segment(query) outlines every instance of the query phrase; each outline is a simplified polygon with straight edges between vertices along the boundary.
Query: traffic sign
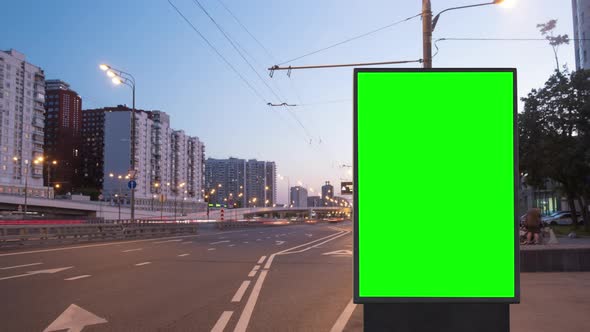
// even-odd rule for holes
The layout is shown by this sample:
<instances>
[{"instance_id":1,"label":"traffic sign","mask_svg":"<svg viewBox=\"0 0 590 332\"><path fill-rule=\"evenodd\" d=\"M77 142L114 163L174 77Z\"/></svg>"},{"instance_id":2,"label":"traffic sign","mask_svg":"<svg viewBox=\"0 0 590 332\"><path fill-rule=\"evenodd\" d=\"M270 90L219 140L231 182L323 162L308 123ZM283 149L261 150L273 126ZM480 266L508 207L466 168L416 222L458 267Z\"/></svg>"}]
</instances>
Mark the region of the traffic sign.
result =
<instances>
[{"instance_id":1,"label":"traffic sign","mask_svg":"<svg viewBox=\"0 0 590 332\"><path fill-rule=\"evenodd\" d=\"M128 183L128 188L131 189L135 189L137 185L137 182L134 180L130 180Z\"/></svg>"}]
</instances>

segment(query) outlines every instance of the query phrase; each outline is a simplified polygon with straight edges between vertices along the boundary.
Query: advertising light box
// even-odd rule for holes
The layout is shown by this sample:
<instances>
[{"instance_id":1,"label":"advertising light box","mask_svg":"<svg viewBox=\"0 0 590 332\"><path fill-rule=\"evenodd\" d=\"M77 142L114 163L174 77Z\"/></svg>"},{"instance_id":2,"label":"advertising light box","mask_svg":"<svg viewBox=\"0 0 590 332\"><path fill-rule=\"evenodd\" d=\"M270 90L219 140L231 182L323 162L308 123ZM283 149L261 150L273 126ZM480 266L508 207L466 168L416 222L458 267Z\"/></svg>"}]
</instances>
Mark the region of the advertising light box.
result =
<instances>
[{"instance_id":1,"label":"advertising light box","mask_svg":"<svg viewBox=\"0 0 590 332\"><path fill-rule=\"evenodd\" d=\"M516 207L517 201L517 180L516 69L355 69L354 74L354 275L354 303L448 302L519 303L519 261Z\"/></svg>"}]
</instances>

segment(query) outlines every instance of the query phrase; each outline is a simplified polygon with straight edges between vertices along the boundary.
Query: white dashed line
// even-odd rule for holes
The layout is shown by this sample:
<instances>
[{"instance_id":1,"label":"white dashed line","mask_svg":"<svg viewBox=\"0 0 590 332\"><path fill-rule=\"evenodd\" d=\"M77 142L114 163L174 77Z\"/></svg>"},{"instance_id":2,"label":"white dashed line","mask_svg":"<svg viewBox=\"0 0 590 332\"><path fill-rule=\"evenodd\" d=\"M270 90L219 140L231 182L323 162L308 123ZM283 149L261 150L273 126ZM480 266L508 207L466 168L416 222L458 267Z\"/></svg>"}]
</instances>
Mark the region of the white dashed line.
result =
<instances>
[{"instance_id":1,"label":"white dashed line","mask_svg":"<svg viewBox=\"0 0 590 332\"><path fill-rule=\"evenodd\" d=\"M253 269L252 269L248 275L248 277L254 277L259 269L260 267L260 265L255 265Z\"/></svg>"},{"instance_id":2,"label":"white dashed line","mask_svg":"<svg viewBox=\"0 0 590 332\"><path fill-rule=\"evenodd\" d=\"M141 266L151 264L151 262L141 262L143 263L138 263L134 265L136 266Z\"/></svg>"},{"instance_id":3,"label":"white dashed line","mask_svg":"<svg viewBox=\"0 0 590 332\"><path fill-rule=\"evenodd\" d=\"M180 243L182 244L189 244L194 242L192 241L189 241L185 242Z\"/></svg>"},{"instance_id":4,"label":"white dashed line","mask_svg":"<svg viewBox=\"0 0 590 332\"><path fill-rule=\"evenodd\" d=\"M262 257L258 260L257 264L262 264L266 258L268 256L260 256Z\"/></svg>"},{"instance_id":5,"label":"white dashed line","mask_svg":"<svg viewBox=\"0 0 590 332\"><path fill-rule=\"evenodd\" d=\"M208 251L210 251L217 250L215 248L209 248Z\"/></svg>"},{"instance_id":6,"label":"white dashed line","mask_svg":"<svg viewBox=\"0 0 590 332\"><path fill-rule=\"evenodd\" d=\"M138 248L134 249L130 249L122 251L124 253L136 251L140 251L143 249L141 248Z\"/></svg>"},{"instance_id":7,"label":"white dashed line","mask_svg":"<svg viewBox=\"0 0 590 332\"><path fill-rule=\"evenodd\" d=\"M257 280L250 295L236 326L233 332L245 332L250 320L254 307L256 303L261 290L262 285L268 271L263 270Z\"/></svg>"},{"instance_id":8,"label":"white dashed line","mask_svg":"<svg viewBox=\"0 0 590 332\"><path fill-rule=\"evenodd\" d=\"M39 262L38 263L34 263L21 265L6 267L0 268L0 270L6 270L19 268L24 267L33 266L43 264Z\"/></svg>"},{"instance_id":9,"label":"white dashed line","mask_svg":"<svg viewBox=\"0 0 590 332\"><path fill-rule=\"evenodd\" d=\"M242 243L247 244L250 242L245 241Z\"/></svg>"},{"instance_id":10,"label":"white dashed line","mask_svg":"<svg viewBox=\"0 0 590 332\"><path fill-rule=\"evenodd\" d=\"M224 241L219 241L211 243L209 244L212 245L223 243L227 243L231 241L229 240L222 240Z\"/></svg>"},{"instance_id":11,"label":"white dashed line","mask_svg":"<svg viewBox=\"0 0 590 332\"><path fill-rule=\"evenodd\" d=\"M179 254L178 257L184 257L190 255L187 253L183 253L185 254Z\"/></svg>"},{"instance_id":12,"label":"white dashed line","mask_svg":"<svg viewBox=\"0 0 590 332\"><path fill-rule=\"evenodd\" d=\"M81 276L77 276L69 278L64 279L64 280L69 281L81 279L86 278L92 276L90 275L79 275Z\"/></svg>"},{"instance_id":13,"label":"white dashed line","mask_svg":"<svg viewBox=\"0 0 590 332\"><path fill-rule=\"evenodd\" d=\"M245 280L247 281L243 281L243 282L235 294L231 301L232 302L240 302L248 287L250 283L250 280Z\"/></svg>"},{"instance_id":14,"label":"white dashed line","mask_svg":"<svg viewBox=\"0 0 590 332\"><path fill-rule=\"evenodd\" d=\"M236 244L232 244L228 245L228 247L234 247L235 245Z\"/></svg>"},{"instance_id":15,"label":"white dashed line","mask_svg":"<svg viewBox=\"0 0 590 332\"><path fill-rule=\"evenodd\" d=\"M211 332L223 332L233 313L233 311L224 311L212 329Z\"/></svg>"},{"instance_id":16,"label":"white dashed line","mask_svg":"<svg viewBox=\"0 0 590 332\"><path fill-rule=\"evenodd\" d=\"M173 239L175 240L170 240L164 241L152 242L155 244L167 243L172 242L180 242L184 240L181 239Z\"/></svg>"}]
</instances>

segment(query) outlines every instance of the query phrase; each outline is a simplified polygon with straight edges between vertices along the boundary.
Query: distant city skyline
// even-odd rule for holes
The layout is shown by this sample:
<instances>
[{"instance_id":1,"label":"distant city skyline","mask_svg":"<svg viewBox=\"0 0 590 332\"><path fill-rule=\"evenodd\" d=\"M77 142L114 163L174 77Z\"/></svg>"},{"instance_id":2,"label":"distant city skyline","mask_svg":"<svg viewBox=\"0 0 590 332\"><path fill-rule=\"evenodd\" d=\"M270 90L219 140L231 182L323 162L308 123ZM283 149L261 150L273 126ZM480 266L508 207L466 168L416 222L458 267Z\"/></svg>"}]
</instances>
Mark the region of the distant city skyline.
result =
<instances>
[{"instance_id":1,"label":"distant city skyline","mask_svg":"<svg viewBox=\"0 0 590 332\"><path fill-rule=\"evenodd\" d=\"M132 105L128 89L113 86L97 67L105 62L129 71L137 78L137 107L143 109L159 109L169 114L182 124L188 135L197 136L207 145L206 157L225 158L233 156L272 160L277 163L277 173L290 178L291 186L299 181L317 190L324 181L338 182L351 179L350 169L340 166L352 164L352 69L293 71L290 77L284 72L276 72L270 79L265 68L345 39L419 13L421 9L419 2L403 3L380 0L367 2L302 0L296 3L258 0L253 2L229 1L224 2L266 49L261 48L224 9L217 1L204 1L203 5L231 37L247 51L245 55L280 98L276 98L193 2L186 0L172 1L192 23L263 97L268 102L298 104L289 111L282 107L269 107L219 58L166 1L150 2L149 6L138 0L122 2L109 0L93 4L91 11L87 4L73 1L61 3L13 1L4 5L0 25L6 33L0 42L0 50L14 49L27 55L27 61L43 68L48 78L58 78L68 82L84 101L84 108L92 109L121 104ZM538 0L517 0L512 8L489 6L449 12L442 15L434 34L434 40L444 37L541 38L535 24L558 19L556 33L573 35L572 6L570 1ZM545 42L442 41L438 43L440 50L434 58L434 67L517 67L519 76L519 97L542 85L555 68L551 47ZM421 20L416 18L370 36L288 63L293 65L421 59ZM560 47L559 61L575 70L574 44ZM464 0L432 1L434 13L449 7L471 4ZM287 181L277 179L277 201L287 201ZM141 18L130 25L131 18ZM29 19L24 20L21 13L26 13Z\"/></svg>"}]
</instances>

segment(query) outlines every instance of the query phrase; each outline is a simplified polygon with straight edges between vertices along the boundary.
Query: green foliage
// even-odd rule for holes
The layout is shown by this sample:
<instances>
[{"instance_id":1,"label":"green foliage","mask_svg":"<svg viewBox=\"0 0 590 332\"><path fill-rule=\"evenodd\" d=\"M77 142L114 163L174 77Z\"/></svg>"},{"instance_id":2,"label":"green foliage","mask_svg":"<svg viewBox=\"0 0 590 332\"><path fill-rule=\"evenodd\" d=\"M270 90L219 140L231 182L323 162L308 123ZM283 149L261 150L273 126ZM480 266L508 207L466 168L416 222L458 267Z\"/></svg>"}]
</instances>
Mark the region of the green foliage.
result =
<instances>
[{"instance_id":1,"label":"green foliage","mask_svg":"<svg viewBox=\"0 0 590 332\"><path fill-rule=\"evenodd\" d=\"M518 115L519 137L519 149L520 169L521 173L526 174L525 183L542 189L545 179L551 179L559 183L563 193L567 196L570 203L578 197L584 197L587 205L589 200L590 156L590 71L581 70L573 73L556 71L548 80L543 88L532 90L527 97L521 98L524 102L524 112Z\"/></svg>"},{"instance_id":2,"label":"green foliage","mask_svg":"<svg viewBox=\"0 0 590 332\"><path fill-rule=\"evenodd\" d=\"M568 34L560 35L554 35L554 30L557 24L557 19L553 19L545 23L541 24L537 24L537 27L541 33L548 41L553 50L556 62L556 69L559 70L559 62L557 53L560 45L569 44L570 40Z\"/></svg>"}]
</instances>

